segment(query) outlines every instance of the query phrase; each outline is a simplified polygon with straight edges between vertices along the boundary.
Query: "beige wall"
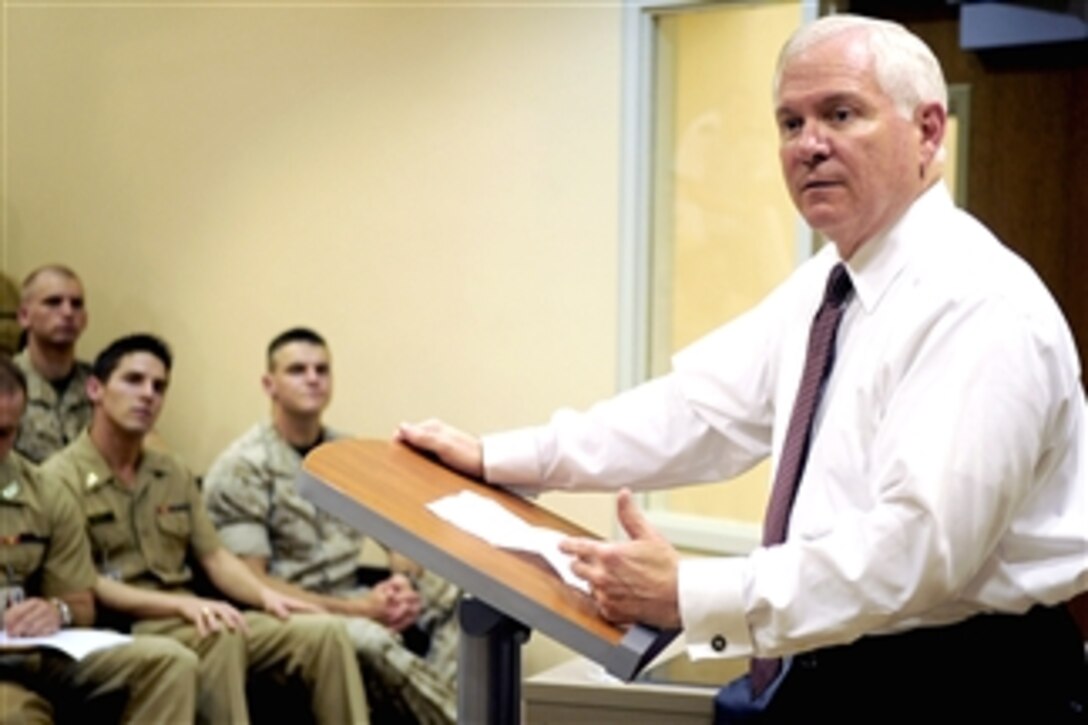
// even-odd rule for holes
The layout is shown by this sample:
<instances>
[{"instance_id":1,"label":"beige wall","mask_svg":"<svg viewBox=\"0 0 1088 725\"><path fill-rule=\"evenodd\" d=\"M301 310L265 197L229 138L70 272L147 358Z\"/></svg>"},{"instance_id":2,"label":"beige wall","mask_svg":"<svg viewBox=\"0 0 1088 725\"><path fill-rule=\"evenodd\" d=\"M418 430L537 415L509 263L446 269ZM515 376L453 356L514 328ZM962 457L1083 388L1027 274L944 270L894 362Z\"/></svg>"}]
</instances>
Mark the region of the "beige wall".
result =
<instances>
[{"instance_id":1,"label":"beige wall","mask_svg":"<svg viewBox=\"0 0 1088 725\"><path fill-rule=\"evenodd\" d=\"M119 334L145 329L165 336L177 353L174 380L159 431L200 472L221 448L267 410L257 382L267 339L291 324L313 325L328 337L334 350L337 387L329 421L366 436L386 437L398 421L436 415L478 432L538 421L560 404L584 405L615 390L620 49L620 10L602 6L419 4L331 7L234 5L220 8L180 3L54 5L4 2L3 220L0 265L16 279L41 262L62 261L79 270L87 288L92 321L79 350L87 358ZM611 502L598 495L544 500L604 534L611 530ZM530 673L558 655L537 635L525 665Z\"/></svg>"}]
</instances>

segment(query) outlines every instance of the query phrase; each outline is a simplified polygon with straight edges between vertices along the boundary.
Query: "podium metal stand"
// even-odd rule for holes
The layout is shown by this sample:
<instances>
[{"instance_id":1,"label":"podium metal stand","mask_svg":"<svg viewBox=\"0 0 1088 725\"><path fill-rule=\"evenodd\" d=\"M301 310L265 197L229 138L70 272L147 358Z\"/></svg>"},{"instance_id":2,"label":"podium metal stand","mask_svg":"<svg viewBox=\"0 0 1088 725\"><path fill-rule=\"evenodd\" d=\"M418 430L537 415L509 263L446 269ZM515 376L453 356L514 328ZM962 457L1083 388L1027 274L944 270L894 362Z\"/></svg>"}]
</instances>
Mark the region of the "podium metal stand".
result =
<instances>
[{"instance_id":1,"label":"podium metal stand","mask_svg":"<svg viewBox=\"0 0 1088 725\"><path fill-rule=\"evenodd\" d=\"M521 676L520 647L529 638L530 630L479 599L468 597L460 601L458 614L461 631L459 666L458 712L463 722L498 723L517 723L519 718Z\"/></svg>"},{"instance_id":2,"label":"podium metal stand","mask_svg":"<svg viewBox=\"0 0 1088 725\"><path fill-rule=\"evenodd\" d=\"M676 630L662 631L645 626L618 627L599 618L590 597L568 586L538 556L497 548L434 515L425 506L432 501L467 489L494 501L532 525L547 527L570 535L597 538L595 534L516 495L460 475L404 445L390 441L342 439L320 446L305 458L298 482L299 492L310 501L393 550L410 558L467 591L459 612L462 634L459 664L459 721L473 725L505 725L520 721L520 647L534 628L603 666L611 675L630 681L676 636Z\"/></svg>"}]
</instances>

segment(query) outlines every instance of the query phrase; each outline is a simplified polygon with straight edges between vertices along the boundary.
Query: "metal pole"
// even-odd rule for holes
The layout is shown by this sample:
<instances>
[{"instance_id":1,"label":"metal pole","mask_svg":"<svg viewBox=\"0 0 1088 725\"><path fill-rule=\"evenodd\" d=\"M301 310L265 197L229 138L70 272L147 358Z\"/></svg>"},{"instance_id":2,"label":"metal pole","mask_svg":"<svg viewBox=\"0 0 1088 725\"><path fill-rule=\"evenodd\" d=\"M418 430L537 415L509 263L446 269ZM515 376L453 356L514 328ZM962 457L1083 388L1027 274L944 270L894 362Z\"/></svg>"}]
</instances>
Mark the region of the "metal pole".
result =
<instances>
[{"instance_id":1,"label":"metal pole","mask_svg":"<svg viewBox=\"0 0 1088 725\"><path fill-rule=\"evenodd\" d=\"M460 601L458 613L461 630L458 681L458 720L461 725L516 725L520 722L521 646L529 639L530 629L478 599L466 596Z\"/></svg>"}]
</instances>

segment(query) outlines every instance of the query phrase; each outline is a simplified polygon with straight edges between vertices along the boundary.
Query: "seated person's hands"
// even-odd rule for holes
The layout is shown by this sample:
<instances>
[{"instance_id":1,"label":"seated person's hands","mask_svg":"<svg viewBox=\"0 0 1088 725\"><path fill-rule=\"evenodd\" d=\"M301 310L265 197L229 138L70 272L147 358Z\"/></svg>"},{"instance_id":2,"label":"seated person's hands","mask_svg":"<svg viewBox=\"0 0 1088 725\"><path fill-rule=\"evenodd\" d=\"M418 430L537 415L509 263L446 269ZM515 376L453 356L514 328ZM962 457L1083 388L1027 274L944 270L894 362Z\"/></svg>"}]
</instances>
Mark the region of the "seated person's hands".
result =
<instances>
[{"instance_id":1,"label":"seated person's hands","mask_svg":"<svg viewBox=\"0 0 1088 725\"><path fill-rule=\"evenodd\" d=\"M359 616L364 616L380 623L393 631L400 632L414 623L419 615L421 604L420 598L408 579L403 574L394 574L388 578L378 583L357 600L358 604Z\"/></svg>"},{"instance_id":2,"label":"seated person's hands","mask_svg":"<svg viewBox=\"0 0 1088 725\"><path fill-rule=\"evenodd\" d=\"M8 635L14 637L25 637L46 636L54 633L62 627L61 616L56 606L41 597L33 597L9 606L4 613L3 620L4 628Z\"/></svg>"},{"instance_id":3,"label":"seated person's hands","mask_svg":"<svg viewBox=\"0 0 1088 725\"><path fill-rule=\"evenodd\" d=\"M189 596L178 596L178 615L194 624L201 638L224 629L232 631L249 631L242 613L226 601Z\"/></svg>"}]
</instances>

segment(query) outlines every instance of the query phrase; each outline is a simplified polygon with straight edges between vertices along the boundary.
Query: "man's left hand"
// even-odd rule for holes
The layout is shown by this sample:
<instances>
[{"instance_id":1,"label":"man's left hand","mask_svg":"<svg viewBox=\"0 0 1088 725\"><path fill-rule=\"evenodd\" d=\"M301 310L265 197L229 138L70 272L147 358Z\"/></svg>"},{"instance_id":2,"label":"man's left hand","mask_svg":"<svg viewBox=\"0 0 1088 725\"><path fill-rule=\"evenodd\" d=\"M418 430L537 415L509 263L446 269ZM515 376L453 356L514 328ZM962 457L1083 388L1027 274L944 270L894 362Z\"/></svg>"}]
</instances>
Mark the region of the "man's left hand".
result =
<instances>
[{"instance_id":1,"label":"man's left hand","mask_svg":"<svg viewBox=\"0 0 1088 725\"><path fill-rule=\"evenodd\" d=\"M623 488L619 495L617 505L619 519L631 540L620 542L604 542L580 538L564 540L560 545L561 551L576 558L571 567L572 572L589 583L592 596L602 617L617 624L638 622L664 628L677 628L681 626L677 590L679 554L650 524L633 499L629 490Z\"/></svg>"}]
</instances>

